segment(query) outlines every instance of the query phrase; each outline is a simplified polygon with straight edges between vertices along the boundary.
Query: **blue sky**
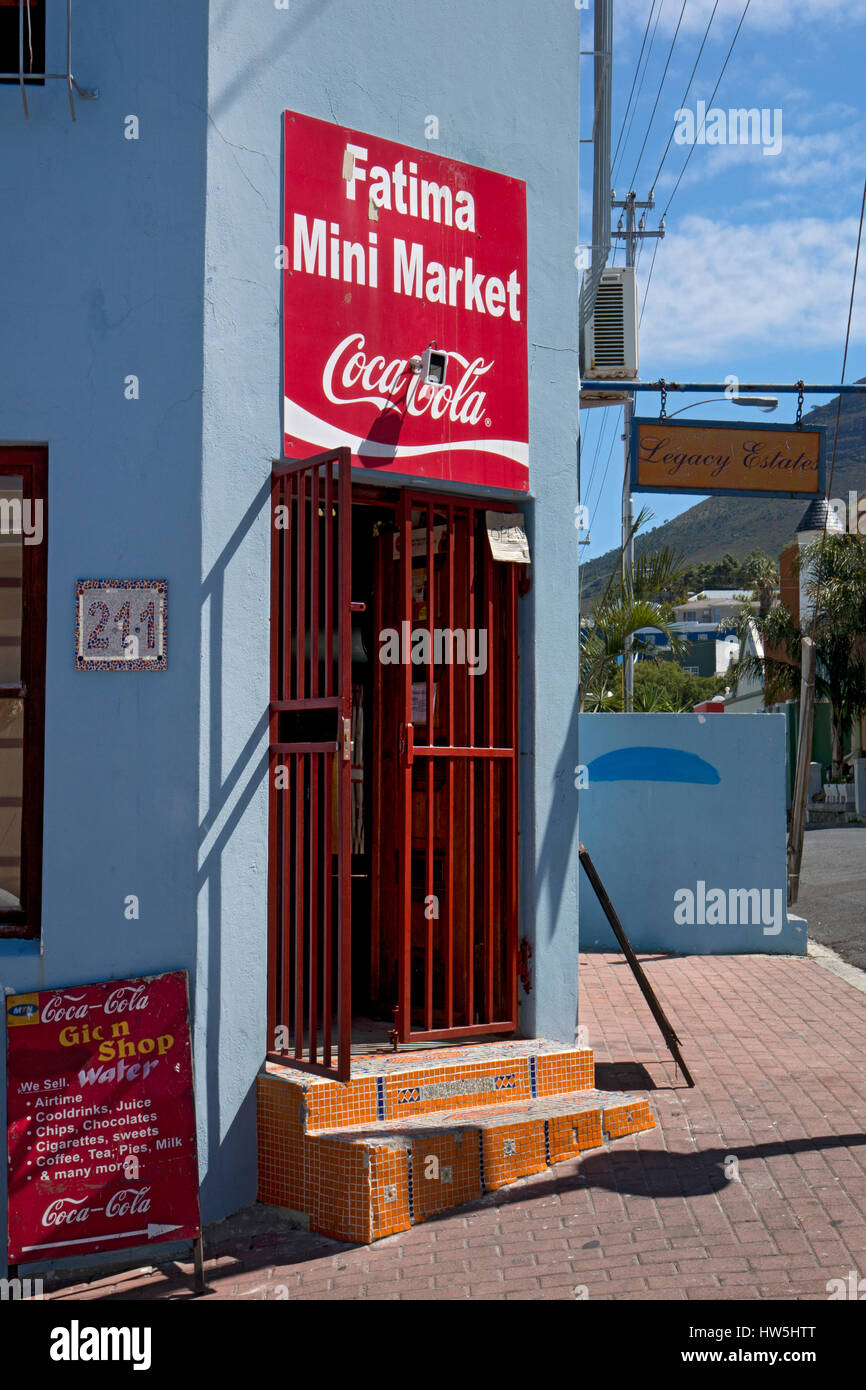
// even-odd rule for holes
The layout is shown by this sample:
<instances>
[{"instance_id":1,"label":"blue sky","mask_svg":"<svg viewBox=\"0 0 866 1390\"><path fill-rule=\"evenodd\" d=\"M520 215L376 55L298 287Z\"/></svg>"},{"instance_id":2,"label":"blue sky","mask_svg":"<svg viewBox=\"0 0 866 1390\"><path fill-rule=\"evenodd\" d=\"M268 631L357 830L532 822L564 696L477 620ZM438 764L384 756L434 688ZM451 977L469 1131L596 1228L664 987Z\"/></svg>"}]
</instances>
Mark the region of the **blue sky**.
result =
<instances>
[{"instance_id":1,"label":"blue sky","mask_svg":"<svg viewBox=\"0 0 866 1390\"><path fill-rule=\"evenodd\" d=\"M712 107L767 109L767 142L781 147L766 155L760 143L697 144L667 214L667 238L645 243L638 262L638 303L642 306L654 248L658 247L641 328L640 375L643 380L720 381L735 373L741 381L839 381L866 163L866 0L753 0ZM612 183L620 199L631 187L645 200L676 121L675 111L709 103L746 0L720 0L688 97L682 100L715 0L672 0L615 0L613 148L624 131ZM592 545L581 548L583 562L619 544L622 453L620 412L607 408L583 412L583 499L590 507ZM846 381L866 376L866 253L863 249ZM655 186L656 210L647 215L647 227L657 227L691 146L673 141ZM693 505L699 498L641 494L635 505L650 505L655 526ZM591 242L591 146L581 145L581 242ZM583 135L592 133L592 59L581 58ZM795 397L784 398L773 416L744 411L748 419L781 422L794 417ZM623 120L648 20L652 19L628 123ZM735 418L735 407L721 403L683 416ZM583 13L581 49L592 48L592 1ZM652 123L651 117L680 13L683 17ZM638 411L656 413L658 396L638 396ZM669 398L668 412L697 397ZM728 120L715 122L715 135L728 136ZM613 264L625 262L621 244ZM806 408L823 401L807 397Z\"/></svg>"}]
</instances>

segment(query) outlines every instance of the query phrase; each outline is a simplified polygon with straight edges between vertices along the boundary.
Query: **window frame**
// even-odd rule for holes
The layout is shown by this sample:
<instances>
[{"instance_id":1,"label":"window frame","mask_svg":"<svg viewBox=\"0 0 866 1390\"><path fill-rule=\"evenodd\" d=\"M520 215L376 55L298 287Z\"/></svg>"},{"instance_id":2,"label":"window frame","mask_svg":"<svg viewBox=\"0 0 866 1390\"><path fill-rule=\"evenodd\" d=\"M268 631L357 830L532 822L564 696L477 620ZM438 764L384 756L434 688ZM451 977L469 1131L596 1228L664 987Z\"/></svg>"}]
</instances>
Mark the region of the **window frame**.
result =
<instances>
[{"instance_id":1,"label":"window frame","mask_svg":"<svg viewBox=\"0 0 866 1390\"><path fill-rule=\"evenodd\" d=\"M0 85L19 85L44 87L47 73L47 0L26 0L26 4L21 0L0 0L0 8L15 11L14 30L11 20L8 24L11 55L15 59L7 68L3 61L3 50L0 46L0 72L8 74L0 79ZM24 24L24 67L21 63L19 35L21 26L21 15L29 11L31 27L29 33L25 16ZM26 65L29 49L29 34L32 34L34 45L34 68L29 70Z\"/></svg>"},{"instance_id":2,"label":"window frame","mask_svg":"<svg viewBox=\"0 0 866 1390\"><path fill-rule=\"evenodd\" d=\"M11 690L20 690L24 705L22 792L20 908L0 908L0 939L26 940L39 939L41 932L44 780L46 632L47 624L48 456L46 446L24 445L0 445L0 486L4 477L13 476L22 478L22 500L42 501L42 539L38 545L22 545L21 657L19 686L0 686L0 696L10 697Z\"/></svg>"}]
</instances>

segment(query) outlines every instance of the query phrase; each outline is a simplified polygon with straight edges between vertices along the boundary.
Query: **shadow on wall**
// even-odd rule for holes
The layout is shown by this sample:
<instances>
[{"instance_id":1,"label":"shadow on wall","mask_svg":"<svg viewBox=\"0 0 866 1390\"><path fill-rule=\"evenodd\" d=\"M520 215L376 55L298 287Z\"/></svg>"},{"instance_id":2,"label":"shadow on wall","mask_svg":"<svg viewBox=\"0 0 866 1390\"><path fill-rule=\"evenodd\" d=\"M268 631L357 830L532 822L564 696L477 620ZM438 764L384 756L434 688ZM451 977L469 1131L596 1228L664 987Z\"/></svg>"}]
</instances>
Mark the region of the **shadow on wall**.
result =
<instances>
[{"instance_id":1,"label":"shadow on wall","mask_svg":"<svg viewBox=\"0 0 866 1390\"><path fill-rule=\"evenodd\" d=\"M197 1013L197 1035L206 1037L206 1171L200 1188L204 1219L209 1210L226 1210L225 1192L255 1194L255 1155L250 1136L255 1134L255 1105L254 1082L250 1085L230 1129L222 1134L220 1108L220 1063L224 981L222 977L223 885L223 854L267 775L268 751L257 753L268 731L268 709L263 709L227 776L223 779L223 696L226 654L231 654L232 646L223 647L226 574L251 529L260 522L262 511L270 502L270 476L266 477L201 588L202 615L207 607L209 629L207 686L209 693L209 743L207 811L200 824L197 893L199 902L206 896L207 928L206 933L207 967L199 972L198 989L206 981L206 1022L202 1025ZM255 940L253 923L245 923L244 927L251 944ZM264 1023L261 1027L261 1062L265 1053ZM209 838L218 823L221 829L209 844ZM262 960L266 950L262 935Z\"/></svg>"},{"instance_id":2,"label":"shadow on wall","mask_svg":"<svg viewBox=\"0 0 866 1390\"><path fill-rule=\"evenodd\" d=\"M289 0L283 7L286 12L282 17L286 27L285 32L277 44L271 41L233 77L232 81L209 102L209 113L212 118L218 118L225 114L238 96L249 91L250 86L261 79L262 69L279 63L284 57L286 52L314 20L320 20L334 0L307 0L304 9L298 14L298 6L304 0ZM226 27L230 16L237 8L237 0L226 0L211 25L211 42L219 42L220 31Z\"/></svg>"},{"instance_id":3,"label":"shadow on wall","mask_svg":"<svg viewBox=\"0 0 866 1390\"><path fill-rule=\"evenodd\" d=\"M554 779L554 793L541 837L536 872L536 904L546 904L549 933L553 936L562 906L567 877L576 862L578 819L578 795L575 785L575 766L578 743L578 696L575 692L565 740L557 758ZM540 716L536 713L536 727ZM575 853L574 857L569 852L570 847Z\"/></svg>"}]
</instances>

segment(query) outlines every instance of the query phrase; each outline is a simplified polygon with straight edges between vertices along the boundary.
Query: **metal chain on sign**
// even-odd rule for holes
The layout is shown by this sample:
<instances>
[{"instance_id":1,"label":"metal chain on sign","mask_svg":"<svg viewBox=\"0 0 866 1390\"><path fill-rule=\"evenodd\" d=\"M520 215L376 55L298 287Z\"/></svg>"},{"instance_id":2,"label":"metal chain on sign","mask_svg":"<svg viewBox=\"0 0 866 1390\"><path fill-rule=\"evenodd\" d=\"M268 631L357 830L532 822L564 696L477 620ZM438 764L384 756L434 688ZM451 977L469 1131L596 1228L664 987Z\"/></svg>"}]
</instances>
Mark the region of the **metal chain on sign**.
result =
<instances>
[{"instance_id":1,"label":"metal chain on sign","mask_svg":"<svg viewBox=\"0 0 866 1390\"><path fill-rule=\"evenodd\" d=\"M803 379L799 379L797 383L798 391L796 425L798 430L802 430L802 418L804 398L804 383Z\"/></svg>"},{"instance_id":2,"label":"metal chain on sign","mask_svg":"<svg viewBox=\"0 0 866 1390\"><path fill-rule=\"evenodd\" d=\"M664 420L666 417L666 412L667 390L665 381L663 378L659 380L660 392L660 407L659 420Z\"/></svg>"}]
</instances>

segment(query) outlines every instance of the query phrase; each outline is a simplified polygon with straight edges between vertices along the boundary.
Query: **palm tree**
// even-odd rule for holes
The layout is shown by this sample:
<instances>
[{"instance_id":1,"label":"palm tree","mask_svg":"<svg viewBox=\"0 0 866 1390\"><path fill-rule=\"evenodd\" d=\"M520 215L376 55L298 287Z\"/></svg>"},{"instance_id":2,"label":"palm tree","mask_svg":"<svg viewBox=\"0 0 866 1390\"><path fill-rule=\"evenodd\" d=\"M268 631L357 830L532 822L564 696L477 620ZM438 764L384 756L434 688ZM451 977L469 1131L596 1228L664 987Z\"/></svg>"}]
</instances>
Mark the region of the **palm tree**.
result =
<instances>
[{"instance_id":1,"label":"palm tree","mask_svg":"<svg viewBox=\"0 0 866 1390\"><path fill-rule=\"evenodd\" d=\"M605 589L590 618L581 619L580 644L580 708L612 708L607 691L620 685L619 667L631 638L632 648L638 655L650 645L632 639L642 628L652 628L662 633L676 655L682 651L683 643L674 627L674 615L668 596L675 593L682 575L683 557L664 547L651 553L644 552L636 561L632 575L624 579L616 570L612 571ZM632 536L652 514L644 507L633 523Z\"/></svg>"},{"instance_id":2,"label":"palm tree","mask_svg":"<svg viewBox=\"0 0 866 1390\"><path fill-rule=\"evenodd\" d=\"M766 616L773 604L779 585L779 568L770 556L759 550L753 550L744 562L743 571L746 579L753 587L753 596L759 605L759 616Z\"/></svg>"}]
</instances>

